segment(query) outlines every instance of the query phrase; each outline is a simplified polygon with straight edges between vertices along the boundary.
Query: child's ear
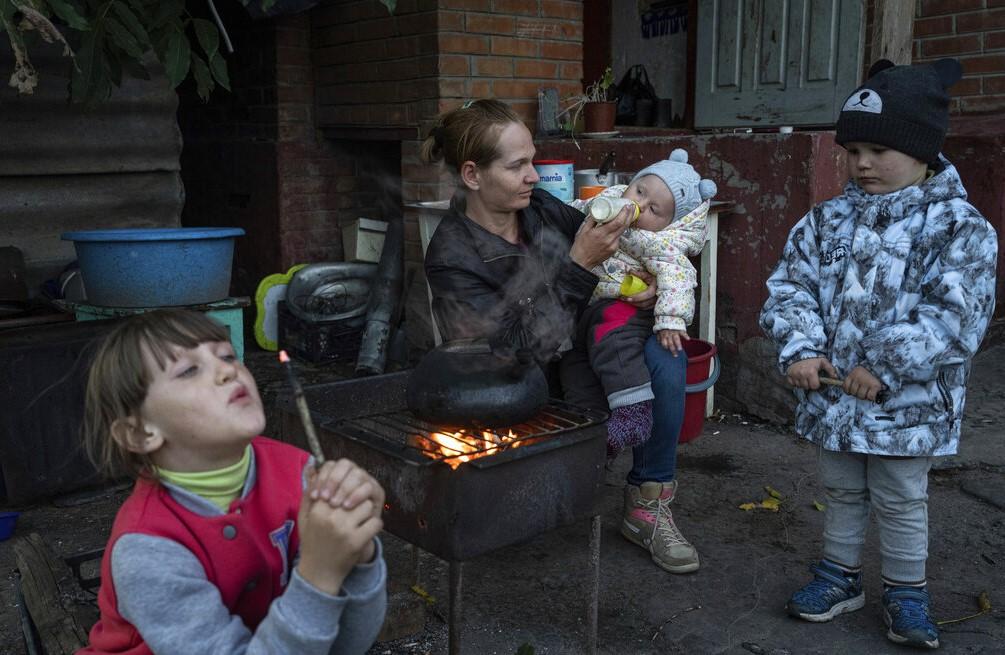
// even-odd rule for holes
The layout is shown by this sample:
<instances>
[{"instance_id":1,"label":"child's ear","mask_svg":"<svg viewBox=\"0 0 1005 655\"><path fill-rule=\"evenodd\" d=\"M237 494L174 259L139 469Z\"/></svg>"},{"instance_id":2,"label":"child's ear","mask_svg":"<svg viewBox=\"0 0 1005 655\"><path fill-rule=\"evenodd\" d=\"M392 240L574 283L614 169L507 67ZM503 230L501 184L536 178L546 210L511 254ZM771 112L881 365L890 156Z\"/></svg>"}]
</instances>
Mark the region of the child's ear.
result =
<instances>
[{"instance_id":1,"label":"child's ear","mask_svg":"<svg viewBox=\"0 0 1005 655\"><path fill-rule=\"evenodd\" d=\"M129 417L116 419L111 426L112 437L120 446L131 452L141 454L148 454L159 449L163 442L162 438L156 430L152 432L148 431L139 418L131 416Z\"/></svg>"}]
</instances>

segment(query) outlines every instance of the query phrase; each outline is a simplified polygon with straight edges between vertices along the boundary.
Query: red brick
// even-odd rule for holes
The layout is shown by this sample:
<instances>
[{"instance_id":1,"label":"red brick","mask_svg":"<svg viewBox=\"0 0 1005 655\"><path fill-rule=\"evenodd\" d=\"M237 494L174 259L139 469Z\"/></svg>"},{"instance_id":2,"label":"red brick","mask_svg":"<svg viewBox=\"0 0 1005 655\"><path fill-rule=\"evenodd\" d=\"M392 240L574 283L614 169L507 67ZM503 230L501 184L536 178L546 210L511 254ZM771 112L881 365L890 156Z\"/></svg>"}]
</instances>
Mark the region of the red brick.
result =
<instances>
[{"instance_id":1,"label":"red brick","mask_svg":"<svg viewBox=\"0 0 1005 655\"><path fill-rule=\"evenodd\" d=\"M513 98L536 98L538 88L540 84L535 82L520 80L497 80L493 82L493 91L498 97Z\"/></svg>"},{"instance_id":2,"label":"red brick","mask_svg":"<svg viewBox=\"0 0 1005 655\"><path fill-rule=\"evenodd\" d=\"M989 55L969 57L959 59L965 75L969 75L987 73L996 73L1005 72L1005 54Z\"/></svg>"},{"instance_id":3,"label":"red brick","mask_svg":"<svg viewBox=\"0 0 1005 655\"><path fill-rule=\"evenodd\" d=\"M469 89L471 97L476 98L483 98L490 97L492 88L491 82L486 80L472 80Z\"/></svg>"},{"instance_id":4,"label":"red brick","mask_svg":"<svg viewBox=\"0 0 1005 655\"><path fill-rule=\"evenodd\" d=\"M472 59L473 69L472 74L481 77L512 77L514 74L514 64L512 58L492 57L476 57Z\"/></svg>"},{"instance_id":5,"label":"red brick","mask_svg":"<svg viewBox=\"0 0 1005 655\"><path fill-rule=\"evenodd\" d=\"M457 11L441 11L436 13L438 17L437 24L437 31L445 32L446 31L464 31L465 17L465 13Z\"/></svg>"},{"instance_id":6,"label":"red brick","mask_svg":"<svg viewBox=\"0 0 1005 655\"><path fill-rule=\"evenodd\" d=\"M980 95L982 91L981 77L971 77L962 79L950 88L950 95L957 97L966 96Z\"/></svg>"},{"instance_id":7,"label":"red brick","mask_svg":"<svg viewBox=\"0 0 1005 655\"><path fill-rule=\"evenodd\" d=\"M513 73L516 78L536 78L555 79L558 75L558 64L551 62L527 59L516 59L513 63Z\"/></svg>"},{"instance_id":8,"label":"red brick","mask_svg":"<svg viewBox=\"0 0 1005 655\"><path fill-rule=\"evenodd\" d=\"M467 97L467 80L459 78L441 78L438 82L438 90L441 97L454 97L456 98Z\"/></svg>"},{"instance_id":9,"label":"red brick","mask_svg":"<svg viewBox=\"0 0 1005 655\"><path fill-rule=\"evenodd\" d=\"M471 71L468 57L463 55L441 55L438 59L438 72L440 75L453 76L462 76L469 75Z\"/></svg>"},{"instance_id":10,"label":"red brick","mask_svg":"<svg viewBox=\"0 0 1005 655\"><path fill-rule=\"evenodd\" d=\"M989 32L984 35L985 41L985 51L1005 48L1005 32Z\"/></svg>"},{"instance_id":11,"label":"red brick","mask_svg":"<svg viewBox=\"0 0 1005 655\"><path fill-rule=\"evenodd\" d=\"M1005 112L1005 95L991 96L986 95L981 97L964 98L960 99L960 113L965 114L973 114L996 113Z\"/></svg>"},{"instance_id":12,"label":"red brick","mask_svg":"<svg viewBox=\"0 0 1005 655\"><path fill-rule=\"evenodd\" d=\"M460 9L476 11L484 11L486 12L491 10L491 0L439 0L439 7L442 9Z\"/></svg>"},{"instance_id":13,"label":"red brick","mask_svg":"<svg viewBox=\"0 0 1005 655\"><path fill-rule=\"evenodd\" d=\"M515 19L511 16L469 13L466 17L465 27L465 31L470 34L503 34L508 35L513 33L514 29Z\"/></svg>"},{"instance_id":14,"label":"red brick","mask_svg":"<svg viewBox=\"0 0 1005 655\"><path fill-rule=\"evenodd\" d=\"M512 55L530 57L538 57L540 44L537 40L498 36L493 36L491 39L491 53L497 55Z\"/></svg>"},{"instance_id":15,"label":"red brick","mask_svg":"<svg viewBox=\"0 0 1005 655\"><path fill-rule=\"evenodd\" d=\"M489 50L489 41L488 37L481 36L441 33L438 37L439 48L441 53L480 54L488 54Z\"/></svg>"},{"instance_id":16,"label":"red brick","mask_svg":"<svg viewBox=\"0 0 1005 655\"><path fill-rule=\"evenodd\" d=\"M583 68L581 63L564 63L561 64L558 77L564 80L580 80L583 76Z\"/></svg>"},{"instance_id":17,"label":"red brick","mask_svg":"<svg viewBox=\"0 0 1005 655\"><path fill-rule=\"evenodd\" d=\"M518 19L515 28L515 35L523 37L575 41L581 42L583 34L582 23L570 21L553 21Z\"/></svg>"},{"instance_id":18,"label":"red brick","mask_svg":"<svg viewBox=\"0 0 1005 655\"><path fill-rule=\"evenodd\" d=\"M956 15L956 29L957 33L976 32L983 32L992 29L998 29L1005 28L1005 9L997 9L978 12Z\"/></svg>"},{"instance_id":19,"label":"red brick","mask_svg":"<svg viewBox=\"0 0 1005 655\"><path fill-rule=\"evenodd\" d=\"M413 79L418 76L418 68L415 59L401 59L396 61L383 62L373 65L373 73L366 78L370 80L397 81Z\"/></svg>"},{"instance_id":20,"label":"red brick","mask_svg":"<svg viewBox=\"0 0 1005 655\"><path fill-rule=\"evenodd\" d=\"M541 5L541 13L542 17L571 19L572 20L583 20L584 5L582 1L548 0L542 0Z\"/></svg>"},{"instance_id":21,"label":"red brick","mask_svg":"<svg viewBox=\"0 0 1005 655\"><path fill-rule=\"evenodd\" d=\"M493 0L492 7L494 12L502 14L538 16L538 2L525 0Z\"/></svg>"},{"instance_id":22,"label":"red brick","mask_svg":"<svg viewBox=\"0 0 1005 655\"><path fill-rule=\"evenodd\" d=\"M397 33L403 35L410 35L437 32L438 16L438 12L425 12L396 18L397 24Z\"/></svg>"},{"instance_id":23,"label":"red brick","mask_svg":"<svg viewBox=\"0 0 1005 655\"><path fill-rule=\"evenodd\" d=\"M953 16L940 16L940 17L916 19L913 24L913 34L915 39L931 36L953 34Z\"/></svg>"},{"instance_id":24,"label":"red brick","mask_svg":"<svg viewBox=\"0 0 1005 655\"><path fill-rule=\"evenodd\" d=\"M946 14L952 14L984 8L984 0L921 0L921 16L923 17Z\"/></svg>"},{"instance_id":25,"label":"red brick","mask_svg":"<svg viewBox=\"0 0 1005 655\"><path fill-rule=\"evenodd\" d=\"M979 35L968 35L966 36L956 36L944 38L926 39L921 41L921 47L922 57L926 58L930 57L955 55L971 53L976 53L981 51L981 40Z\"/></svg>"},{"instance_id":26,"label":"red brick","mask_svg":"<svg viewBox=\"0 0 1005 655\"><path fill-rule=\"evenodd\" d=\"M997 76L983 77L983 92L987 95L1005 95L1005 75L1001 75Z\"/></svg>"},{"instance_id":27,"label":"red brick","mask_svg":"<svg viewBox=\"0 0 1005 655\"><path fill-rule=\"evenodd\" d=\"M578 61L582 59L582 43L574 43L542 42L540 56L545 59L554 59Z\"/></svg>"}]
</instances>

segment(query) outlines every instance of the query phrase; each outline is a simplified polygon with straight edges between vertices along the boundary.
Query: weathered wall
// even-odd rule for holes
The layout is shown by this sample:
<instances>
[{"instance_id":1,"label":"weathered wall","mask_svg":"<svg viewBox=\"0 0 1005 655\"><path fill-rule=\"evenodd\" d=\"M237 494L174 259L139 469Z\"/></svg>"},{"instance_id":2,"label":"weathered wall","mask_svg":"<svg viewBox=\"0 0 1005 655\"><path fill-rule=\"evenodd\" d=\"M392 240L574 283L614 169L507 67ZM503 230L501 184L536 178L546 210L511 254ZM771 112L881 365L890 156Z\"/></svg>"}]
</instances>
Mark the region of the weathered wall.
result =
<instances>
[{"instance_id":1,"label":"weathered wall","mask_svg":"<svg viewBox=\"0 0 1005 655\"><path fill-rule=\"evenodd\" d=\"M76 256L72 243L59 238L64 231L110 228L178 226L184 194L178 167L182 141L174 116L177 100L164 75L156 73L150 81L126 79L110 100L90 109L68 103L69 61L60 57L60 47L37 42L30 53L40 81L33 95L20 96L5 83L13 64L13 55L5 35L0 38L0 70L5 74L0 89L0 244L18 247L24 255L30 296L37 296L44 280L56 277Z\"/></svg>"}]
</instances>

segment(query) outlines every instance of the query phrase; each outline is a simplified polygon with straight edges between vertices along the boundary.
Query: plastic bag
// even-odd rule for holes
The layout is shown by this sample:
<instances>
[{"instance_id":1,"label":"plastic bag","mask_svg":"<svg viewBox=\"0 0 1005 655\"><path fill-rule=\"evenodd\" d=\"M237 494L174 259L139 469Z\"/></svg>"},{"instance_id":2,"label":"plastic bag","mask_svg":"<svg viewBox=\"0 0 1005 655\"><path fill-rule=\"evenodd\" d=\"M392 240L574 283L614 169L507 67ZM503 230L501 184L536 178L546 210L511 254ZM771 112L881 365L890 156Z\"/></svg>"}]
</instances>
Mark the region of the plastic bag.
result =
<instances>
[{"instance_id":1,"label":"plastic bag","mask_svg":"<svg viewBox=\"0 0 1005 655\"><path fill-rule=\"evenodd\" d=\"M643 64L635 64L626 72L616 87L618 99L616 121L619 124L631 125L636 123L637 117L636 102L640 99L656 101L657 97L655 89Z\"/></svg>"}]
</instances>

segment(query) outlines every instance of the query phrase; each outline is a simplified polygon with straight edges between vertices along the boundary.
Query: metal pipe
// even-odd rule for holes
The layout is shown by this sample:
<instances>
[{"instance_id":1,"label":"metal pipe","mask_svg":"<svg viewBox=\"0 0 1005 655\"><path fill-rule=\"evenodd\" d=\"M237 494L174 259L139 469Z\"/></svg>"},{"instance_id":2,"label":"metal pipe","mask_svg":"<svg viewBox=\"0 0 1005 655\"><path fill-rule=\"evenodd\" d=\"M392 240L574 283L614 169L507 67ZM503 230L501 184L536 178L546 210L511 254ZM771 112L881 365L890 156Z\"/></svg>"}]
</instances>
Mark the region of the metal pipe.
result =
<instances>
[{"instance_id":1,"label":"metal pipe","mask_svg":"<svg viewBox=\"0 0 1005 655\"><path fill-rule=\"evenodd\" d=\"M449 596L448 637L448 655L461 655L461 641L460 632L462 621L462 562L450 560L449 565Z\"/></svg>"},{"instance_id":2,"label":"metal pipe","mask_svg":"<svg viewBox=\"0 0 1005 655\"><path fill-rule=\"evenodd\" d=\"M372 282L366 314L366 322L356 363L356 375L376 375L384 372L392 318L401 295L401 283L403 275L403 218L399 213L388 220L388 226L376 275Z\"/></svg>"},{"instance_id":3,"label":"metal pipe","mask_svg":"<svg viewBox=\"0 0 1005 655\"><path fill-rule=\"evenodd\" d=\"M589 551L589 567L590 573L588 595L589 593L589 603L587 621L587 643L586 654L591 655L598 655L598 622L599 600L600 562L601 520L600 515L594 515L591 520Z\"/></svg>"}]
</instances>

